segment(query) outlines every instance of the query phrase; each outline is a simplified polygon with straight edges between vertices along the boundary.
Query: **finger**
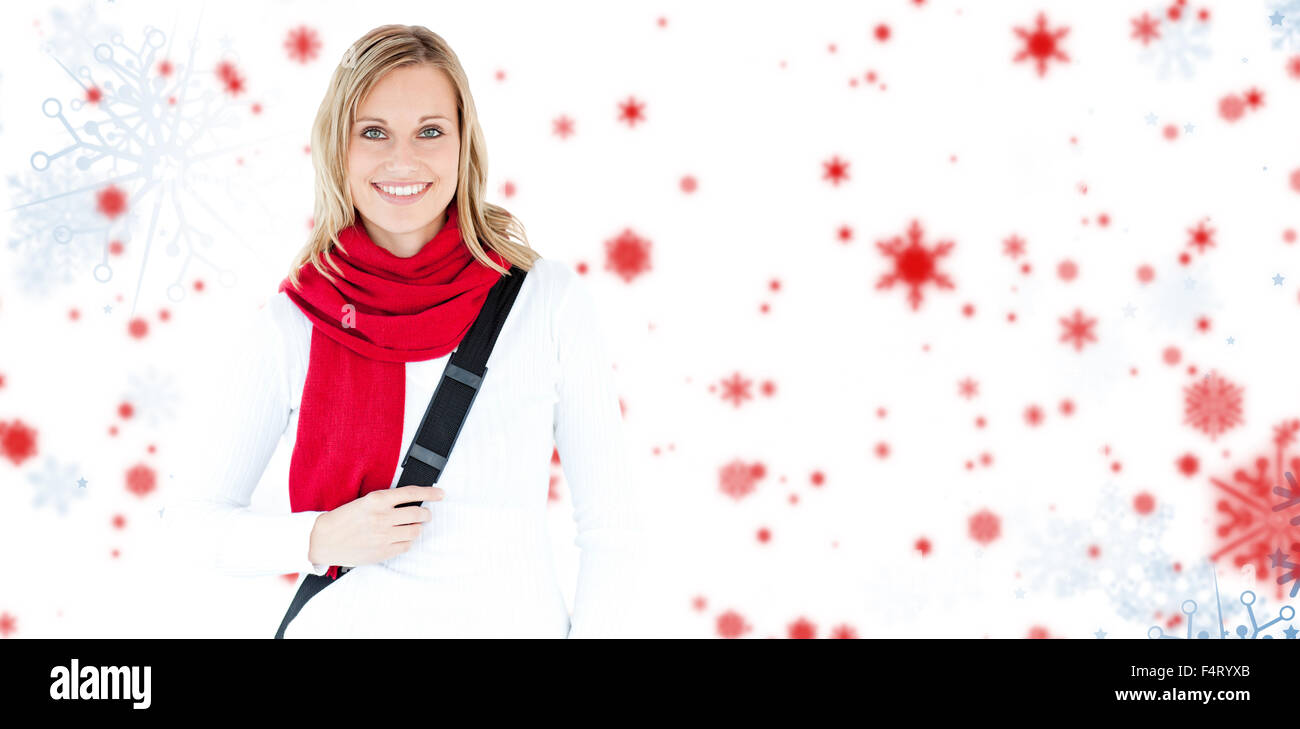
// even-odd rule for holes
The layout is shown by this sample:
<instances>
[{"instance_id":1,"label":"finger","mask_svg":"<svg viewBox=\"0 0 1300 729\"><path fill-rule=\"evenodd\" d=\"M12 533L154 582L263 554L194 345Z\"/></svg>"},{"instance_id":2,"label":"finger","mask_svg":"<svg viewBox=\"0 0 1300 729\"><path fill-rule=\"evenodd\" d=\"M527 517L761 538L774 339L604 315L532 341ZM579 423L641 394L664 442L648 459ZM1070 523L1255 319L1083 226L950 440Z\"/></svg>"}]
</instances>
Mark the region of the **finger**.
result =
<instances>
[{"instance_id":1,"label":"finger","mask_svg":"<svg viewBox=\"0 0 1300 729\"><path fill-rule=\"evenodd\" d=\"M389 525L402 525L426 522L431 518L432 512L427 508L420 506L406 506L390 510L394 518Z\"/></svg>"},{"instance_id":2,"label":"finger","mask_svg":"<svg viewBox=\"0 0 1300 729\"><path fill-rule=\"evenodd\" d=\"M433 486L409 485L388 490L388 496L394 504L416 501L434 501L441 500L445 495L445 491L439 487Z\"/></svg>"},{"instance_id":3,"label":"finger","mask_svg":"<svg viewBox=\"0 0 1300 729\"><path fill-rule=\"evenodd\" d=\"M413 524L411 525L402 525L391 527L389 534L392 542L412 541L419 536L422 524Z\"/></svg>"}]
</instances>

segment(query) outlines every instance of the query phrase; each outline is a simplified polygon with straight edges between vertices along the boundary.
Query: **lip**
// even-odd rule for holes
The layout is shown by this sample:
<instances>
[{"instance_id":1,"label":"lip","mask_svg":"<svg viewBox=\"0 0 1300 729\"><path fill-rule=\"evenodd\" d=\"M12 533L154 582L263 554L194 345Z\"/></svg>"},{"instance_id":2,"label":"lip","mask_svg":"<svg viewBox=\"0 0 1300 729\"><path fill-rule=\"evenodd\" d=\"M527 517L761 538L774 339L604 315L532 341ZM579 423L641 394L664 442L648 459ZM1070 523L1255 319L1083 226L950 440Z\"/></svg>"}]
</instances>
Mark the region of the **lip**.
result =
<instances>
[{"instance_id":1,"label":"lip","mask_svg":"<svg viewBox=\"0 0 1300 729\"><path fill-rule=\"evenodd\" d=\"M409 196L401 197L391 195L379 188L376 183L371 182L371 187L380 197L391 204L398 205L411 205L421 200L432 187L432 183L426 184L424 190L417 194Z\"/></svg>"}]
</instances>

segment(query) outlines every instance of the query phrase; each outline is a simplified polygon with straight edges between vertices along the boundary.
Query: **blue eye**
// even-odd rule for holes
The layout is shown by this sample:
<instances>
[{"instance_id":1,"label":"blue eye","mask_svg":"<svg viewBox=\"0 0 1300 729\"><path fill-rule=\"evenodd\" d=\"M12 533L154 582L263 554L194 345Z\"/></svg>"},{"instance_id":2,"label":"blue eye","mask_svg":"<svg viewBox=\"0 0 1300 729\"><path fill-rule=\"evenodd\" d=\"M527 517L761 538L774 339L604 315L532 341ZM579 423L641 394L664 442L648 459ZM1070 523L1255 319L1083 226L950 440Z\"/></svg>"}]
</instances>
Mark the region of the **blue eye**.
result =
<instances>
[{"instance_id":1,"label":"blue eye","mask_svg":"<svg viewBox=\"0 0 1300 729\"><path fill-rule=\"evenodd\" d=\"M381 139L382 137L369 136L367 132L374 131L379 132L382 136L382 131L376 127L368 127L360 133L363 138L375 140ZM422 132L433 131L439 132L437 136L425 136L421 138L431 139L445 136L441 129L435 126L431 126L422 130Z\"/></svg>"}]
</instances>

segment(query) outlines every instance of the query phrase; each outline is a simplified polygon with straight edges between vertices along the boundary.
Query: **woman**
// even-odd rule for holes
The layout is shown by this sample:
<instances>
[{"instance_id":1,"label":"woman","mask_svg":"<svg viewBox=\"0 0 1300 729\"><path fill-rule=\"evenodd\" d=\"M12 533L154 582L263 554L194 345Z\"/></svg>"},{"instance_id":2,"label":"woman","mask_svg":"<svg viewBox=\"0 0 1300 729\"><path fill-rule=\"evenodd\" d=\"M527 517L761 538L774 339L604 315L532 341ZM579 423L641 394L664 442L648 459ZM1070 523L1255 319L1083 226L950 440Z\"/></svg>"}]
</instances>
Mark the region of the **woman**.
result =
<instances>
[{"instance_id":1,"label":"woman","mask_svg":"<svg viewBox=\"0 0 1300 729\"><path fill-rule=\"evenodd\" d=\"M641 528L608 356L587 285L569 266L542 258L528 246L521 227L504 209L483 201L487 173L484 140L463 68L443 39L421 26L385 25L354 42L335 71L313 127L311 150L317 180L313 233L279 288L230 355L229 379L209 393L213 404L183 463L188 491L164 510L180 536L212 568L231 575L313 574L332 579L289 621L283 637L591 636L639 634L642 628L633 620ZM403 455L456 348L476 319L491 288L507 273L524 277L487 362L487 371L436 486L398 486ZM557 450L574 502L581 558L573 616L568 614L553 567L546 523L552 448ZM289 514L250 511L249 500L282 436L290 439Z\"/></svg>"}]
</instances>

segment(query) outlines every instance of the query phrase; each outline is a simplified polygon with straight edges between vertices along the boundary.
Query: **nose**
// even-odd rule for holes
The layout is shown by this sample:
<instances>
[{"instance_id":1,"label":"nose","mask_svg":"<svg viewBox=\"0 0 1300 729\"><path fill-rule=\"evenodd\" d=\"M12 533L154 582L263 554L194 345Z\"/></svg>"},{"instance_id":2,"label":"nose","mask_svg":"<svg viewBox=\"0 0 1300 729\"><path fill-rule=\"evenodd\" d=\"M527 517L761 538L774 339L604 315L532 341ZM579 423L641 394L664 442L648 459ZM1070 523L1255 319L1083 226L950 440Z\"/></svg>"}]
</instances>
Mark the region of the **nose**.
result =
<instances>
[{"instance_id":1,"label":"nose","mask_svg":"<svg viewBox=\"0 0 1300 729\"><path fill-rule=\"evenodd\" d=\"M385 172L397 176L406 176L419 168L416 142L412 140L399 140L392 147L392 152L385 164Z\"/></svg>"}]
</instances>

